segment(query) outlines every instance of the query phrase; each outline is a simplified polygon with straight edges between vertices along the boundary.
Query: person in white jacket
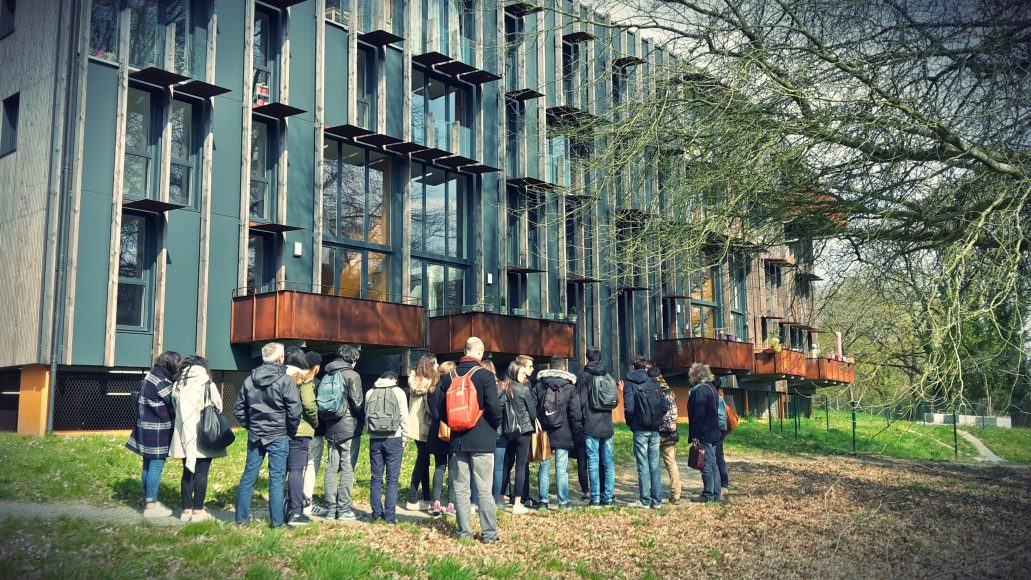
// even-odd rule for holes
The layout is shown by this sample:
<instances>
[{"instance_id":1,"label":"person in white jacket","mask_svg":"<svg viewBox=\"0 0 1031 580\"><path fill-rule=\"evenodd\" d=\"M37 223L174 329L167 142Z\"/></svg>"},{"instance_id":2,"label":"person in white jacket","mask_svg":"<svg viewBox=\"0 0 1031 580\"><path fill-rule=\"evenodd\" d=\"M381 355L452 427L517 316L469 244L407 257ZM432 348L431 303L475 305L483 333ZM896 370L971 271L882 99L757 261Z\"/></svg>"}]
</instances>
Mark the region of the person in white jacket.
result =
<instances>
[{"instance_id":1,"label":"person in white jacket","mask_svg":"<svg viewBox=\"0 0 1031 580\"><path fill-rule=\"evenodd\" d=\"M408 405L404 391L397 386L398 377L396 373L389 371L381 375L367 395L365 400L366 426L369 433L370 443L369 447L371 476L370 489L370 501L373 521L382 520L390 524L397 524L396 507L403 450L409 438ZM386 490L383 494L384 469L386 477Z\"/></svg>"},{"instance_id":2,"label":"person in white jacket","mask_svg":"<svg viewBox=\"0 0 1031 580\"><path fill-rule=\"evenodd\" d=\"M183 460L183 472L181 480L181 520L197 522L212 518L204 509L209 469L213 458L226 456L226 450L209 450L198 447L198 434L202 409L210 404L221 414L223 407L223 400L217 387L211 379L208 364L205 358L196 355L188 357L181 362L175 377L172 392L172 398L175 411L175 421L169 456Z\"/></svg>"}]
</instances>

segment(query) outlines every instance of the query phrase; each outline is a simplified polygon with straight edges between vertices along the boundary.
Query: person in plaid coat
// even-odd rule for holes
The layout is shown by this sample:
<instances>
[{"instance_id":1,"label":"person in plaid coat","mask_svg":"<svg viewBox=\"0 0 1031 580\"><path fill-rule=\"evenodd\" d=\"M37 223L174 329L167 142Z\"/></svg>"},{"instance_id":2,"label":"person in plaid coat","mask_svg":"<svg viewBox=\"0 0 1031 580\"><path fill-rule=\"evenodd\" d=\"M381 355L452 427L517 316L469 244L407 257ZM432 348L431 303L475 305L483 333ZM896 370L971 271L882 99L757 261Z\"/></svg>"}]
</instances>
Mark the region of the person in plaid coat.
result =
<instances>
[{"instance_id":1,"label":"person in plaid coat","mask_svg":"<svg viewBox=\"0 0 1031 580\"><path fill-rule=\"evenodd\" d=\"M173 414L172 395L173 379L182 356L173 351L165 351L156 359L152 368L146 375L141 382L137 398L138 419L126 444L127 448L143 457L142 483L145 499L144 517L169 517L172 512L157 501L157 492L173 434Z\"/></svg>"}]
</instances>

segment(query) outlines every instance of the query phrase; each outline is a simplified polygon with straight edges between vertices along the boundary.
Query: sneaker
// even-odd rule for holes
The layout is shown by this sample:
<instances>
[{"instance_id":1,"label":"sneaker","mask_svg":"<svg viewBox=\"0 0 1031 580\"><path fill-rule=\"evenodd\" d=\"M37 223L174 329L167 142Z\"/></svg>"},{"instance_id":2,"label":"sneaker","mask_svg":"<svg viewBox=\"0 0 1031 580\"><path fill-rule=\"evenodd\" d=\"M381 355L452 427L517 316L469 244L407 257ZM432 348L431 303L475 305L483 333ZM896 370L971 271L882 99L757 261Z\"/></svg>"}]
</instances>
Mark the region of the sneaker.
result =
<instances>
[{"instance_id":1,"label":"sneaker","mask_svg":"<svg viewBox=\"0 0 1031 580\"><path fill-rule=\"evenodd\" d=\"M603 505L599 502L592 502L587 506L591 509L600 509Z\"/></svg>"},{"instance_id":2,"label":"sneaker","mask_svg":"<svg viewBox=\"0 0 1031 580\"><path fill-rule=\"evenodd\" d=\"M531 511L523 505L518 503L513 505L511 511L512 515L524 515L529 513Z\"/></svg>"},{"instance_id":3,"label":"sneaker","mask_svg":"<svg viewBox=\"0 0 1031 580\"><path fill-rule=\"evenodd\" d=\"M429 511L432 517L438 517L442 515L442 509L439 501L434 501Z\"/></svg>"},{"instance_id":4,"label":"sneaker","mask_svg":"<svg viewBox=\"0 0 1031 580\"><path fill-rule=\"evenodd\" d=\"M430 501L426 501L422 500L419 503L419 511L423 511L425 512L430 510L433 504L432 505Z\"/></svg>"},{"instance_id":5,"label":"sneaker","mask_svg":"<svg viewBox=\"0 0 1031 580\"><path fill-rule=\"evenodd\" d=\"M539 501L537 502L536 503L535 508L539 511L545 511L549 509L549 505L547 501Z\"/></svg>"},{"instance_id":6,"label":"sneaker","mask_svg":"<svg viewBox=\"0 0 1031 580\"><path fill-rule=\"evenodd\" d=\"M408 501L405 505L405 509L409 511L420 511L420 503L416 501Z\"/></svg>"},{"instance_id":7,"label":"sneaker","mask_svg":"<svg viewBox=\"0 0 1031 580\"><path fill-rule=\"evenodd\" d=\"M478 512L478 504L474 503L470 504L470 513L473 514L477 514Z\"/></svg>"},{"instance_id":8,"label":"sneaker","mask_svg":"<svg viewBox=\"0 0 1031 580\"><path fill-rule=\"evenodd\" d=\"M500 536L495 536L495 537L488 539L483 539L482 542L483 544L488 545L497 543L501 542L501 540Z\"/></svg>"},{"instance_id":9,"label":"sneaker","mask_svg":"<svg viewBox=\"0 0 1031 580\"><path fill-rule=\"evenodd\" d=\"M202 510L200 511L194 511L192 518L192 522L196 523L214 519L214 517L207 511Z\"/></svg>"},{"instance_id":10,"label":"sneaker","mask_svg":"<svg viewBox=\"0 0 1031 580\"><path fill-rule=\"evenodd\" d=\"M704 503L708 501L708 499L701 495L693 497L692 497L689 501L693 503Z\"/></svg>"},{"instance_id":11,"label":"sneaker","mask_svg":"<svg viewBox=\"0 0 1031 580\"><path fill-rule=\"evenodd\" d=\"M448 516L455 517L456 513L454 505L455 504L449 503L445 509L444 514Z\"/></svg>"},{"instance_id":12,"label":"sneaker","mask_svg":"<svg viewBox=\"0 0 1031 580\"><path fill-rule=\"evenodd\" d=\"M312 506L311 511L310 516L315 517L330 519L336 519L336 510L325 506Z\"/></svg>"},{"instance_id":13,"label":"sneaker","mask_svg":"<svg viewBox=\"0 0 1031 580\"><path fill-rule=\"evenodd\" d=\"M649 509L656 510L660 510L661 508L662 507L658 504L651 504L649 507Z\"/></svg>"},{"instance_id":14,"label":"sneaker","mask_svg":"<svg viewBox=\"0 0 1031 580\"><path fill-rule=\"evenodd\" d=\"M645 509L649 507L650 506L646 505L639 501L632 501L634 502L629 502L626 506L626 507L634 509Z\"/></svg>"},{"instance_id":15,"label":"sneaker","mask_svg":"<svg viewBox=\"0 0 1031 580\"><path fill-rule=\"evenodd\" d=\"M336 520L341 521L353 521L357 520L357 516L355 514L352 510L348 510L344 511L341 511L336 514Z\"/></svg>"},{"instance_id":16,"label":"sneaker","mask_svg":"<svg viewBox=\"0 0 1031 580\"><path fill-rule=\"evenodd\" d=\"M174 512L160 503L156 503L151 507L146 507L143 512L143 516L146 518L155 518L170 517Z\"/></svg>"},{"instance_id":17,"label":"sneaker","mask_svg":"<svg viewBox=\"0 0 1031 580\"><path fill-rule=\"evenodd\" d=\"M307 525L311 523L311 519L306 516L302 513L298 513L290 516L287 521L287 524L292 527L297 527Z\"/></svg>"},{"instance_id":18,"label":"sneaker","mask_svg":"<svg viewBox=\"0 0 1031 580\"><path fill-rule=\"evenodd\" d=\"M563 504L561 503L557 505L557 509L561 510L565 510L572 509L576 507L572 501Z\"/></svg>"},{"instance_id":19,"label":"sneaker","mask_svg":"<svg viewBox=\"0 0 1031 580\"><path fill-rule=\"evenodd\" d=\"M601 503L601 507L605 508L609 508L613 507L613 501L606 501L608 502L603 502Z\"/></svg>"},{"instance_id":20,"label":"sneaker","mask_svg":"<svg viewBox=\"0 0 1031 580\"><path fill-rule=\"evenodd\" d=\"M395 519L383 519L384 523L388 525L397 525L398 521Z\"/></svg>"},{"instance_id":21,"label":"sneaker","mask_svg":"<svg viewBox=\"0 0 1031 580\"><path fill-rule=\"evenodd\" d=\"M532 509L536 509L539 505L539 501L529 498L523 501L523 505L527 508Z\"/></svg>"},{"instance_id":22,"label":"sneaker","mask_svg":"<svg viewBox=\"0 0 1031 580\"><path fill-rule=\"evenodd\" d=\"M192 512L189 512L183 511L180 516L179 520L185 523L191 522L193 516Z\"/></svg>"},{"instance_id":23,"label":"sneaker","mask_svg":"<svg viewBox=\"0 0 1031 580\"><path fill-rule=\"evenodd\" d=\"M672 505L676 505L680 503L680 498L672 498L668 501Z\"/></svg>"},{"instance_id":24,"label":"sneaker","mask_svg":"<svg viewBox=\"0 0 1031 580\"><path fill-rule=\"evenodd\" d=\"M592 496L590 492L586 493L584 493L582 497L582 502L586 503L590 503L592 500Z\"/></svg>"}]
</instances>

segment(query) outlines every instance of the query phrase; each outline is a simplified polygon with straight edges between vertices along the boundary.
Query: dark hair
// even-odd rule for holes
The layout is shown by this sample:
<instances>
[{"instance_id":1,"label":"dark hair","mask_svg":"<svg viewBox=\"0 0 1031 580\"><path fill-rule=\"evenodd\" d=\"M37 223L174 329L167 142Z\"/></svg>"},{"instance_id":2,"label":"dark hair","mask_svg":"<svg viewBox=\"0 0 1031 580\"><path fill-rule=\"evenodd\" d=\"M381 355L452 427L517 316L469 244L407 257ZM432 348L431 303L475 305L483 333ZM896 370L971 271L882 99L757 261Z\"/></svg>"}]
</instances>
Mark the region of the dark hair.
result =
<instances>
[{"instance_id":1,"label":"dark hair","mask_svg":"<svg viewBox=\"0 0 1031 580\"><path fill-rule=\"evenodd\" d=\"M311 369L317 366L321 367L323 361L322 357L318 352L314 351L309 351L305 353L307 361L307 368Z\"/></svg>"},{"instance_id":2,"label":"dark hair","mask_svg":"<svg viewBox=\"0 0 1031 580\"><path fill-rule=\"evenodd\" d=\"M513 384L520 383L519 378L519 373L524 366L515 361L511 361L506 370L505 376L499 383L499 385L503 385L502 388L505 393L511 396L513 392Z\"/></svg>"},{"instance_id":3,"label":"dark hair","mask_svg":"<svg viewBox=\"0 0 1031 580\"><path fill-rule=\"evenodd\" d=\"M352 364L358 360L360 355L359 350L355 345L349 344L344 344L337 349L336 355L345 361Z\"/></svg>"},{"instance_id":4,"label":"dark hair","mask_svg":"<svg viewBox=\"0 0 1031 580\"><path fill-rule=\"evenodd\" d=\"M306 354L304 352L299 346L291 346L285 349L284 358L284 364L295 367L302 370L306 370L309 368Z\"/></svg>"},{"instance_id":5,"label":"dark hair","mask_svg":"<svg viewBox=\"0 0 1031 580\"><path fill-rule=\"evenodd\" d=\"M433 380L438 378L438 374L436 370L437 366L437 359L435 355L428 353L422 355L419 360L414 371L414 375L436 382Z\"/></svg>"},{"instance_id":6,"label":"dark hair","mask_svg":"<svg viewBox=\"0 0 1031 580\"><path fill-rule=\"evenodd\" d=\"M651 365L651 361L645 357L640 355L636 355L633 360L632 365L634 369L646 369Z\"/></svg>"},{"instance_id":7,"label":"dark hair","mask_svg":"<svg viewBox=\"0 0 1031 580\"><path fill-rule=\"evenodd\" d=\"M564 370L567 368L566 361L564 358L556 356L550 358L549 363L549 368L557 370Z\"/></svg>"},{"instance_id":8,"label":"dark hair","mask_svg":"<svg viewBox=\"0 0 1031 580\"><path fill-rule=\"evenodd\" d=\"M647 372L649 377L654 378L661 376L661 370L658 366L654 366L649 367Z\"/></svg>"},{"instance_id":9,"label":"dark hair","mask_svg":"<svg viewBox=\"0 0 1031 580\"><path fill-rule=\"evenodd\" d=\"M586 350L586 357L587 361L592 362L599 362L601 359L601 353L599 348L595 347L588 347Z\"/></svg>"},{"instance_id":10,"label":"dark hair","mask_svg":"<svg viewBox=\"0 0 1031 580\"><path fill-rule=\"evenodd\" d=\"M178 368L182 359L180 354L174 351L163 351L155 360L153 366L162 370L166 373L169 378L174 377L177 373Z\"/></svg>"},{"instance_id":11,"label":"dark hair","mask_svg":"<svg viewBox=\"0 0 1031 580\"><path fill-rule=\"evenodd\" d=\"M392 371L386 371L380 375L379 379L386 379L395 381L398 381L399 377L397 373Z\"/></svg>"},{"instance_id":12,"label":"dark hair","mask_svg":"<svg viewBox=\"0 0 1031 580\"><path fill-rule=\"evenodd\" d=\"M204 357L197 355L191 355L182 360L179 365L174 378L176 382L190 377L184 376L184 372L189 368L193 366L198 366L203 368L209 379L211 374L208 362Z\"/></svg>"}]
</instances>

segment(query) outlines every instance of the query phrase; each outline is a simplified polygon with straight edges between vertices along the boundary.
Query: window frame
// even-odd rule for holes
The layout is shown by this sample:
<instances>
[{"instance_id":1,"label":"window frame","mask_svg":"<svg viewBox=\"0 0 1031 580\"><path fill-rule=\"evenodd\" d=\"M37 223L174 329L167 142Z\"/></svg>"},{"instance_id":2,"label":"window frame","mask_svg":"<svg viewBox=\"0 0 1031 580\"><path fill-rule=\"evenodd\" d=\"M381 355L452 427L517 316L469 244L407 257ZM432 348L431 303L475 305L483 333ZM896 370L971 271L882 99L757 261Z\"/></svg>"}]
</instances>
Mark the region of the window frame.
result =
<instances>
[{"instance_id":1,"label":"window frame","mask_svg":"<svg viewBox=\"0 0 1031 580\"><path fill-rule=\"evenodd\" d=\"M435 259L413 257L410 262L409 267L410 276L409 291L410 296L419 300L429 317L443 316L461 313L466 305L466 286L469 281L469 265ZM432 308L429 299L429 272L431 267L438 267L442 269L442 292L441 308ZM417 278L412 274L418 269L421 283L421 293L416 293L414 283ZM457 299L451 291L452 287L457 287L460 291ZM457 286L452 286L456 281ZM462 274L452 275L458 272Z\"/></svg>"},{"instance_id":2,"label":"window frame","mask_svg":"<svg viewBox=\"0 0 1031 580\"><path fill-rule=\"evenodd\" d=\"M366 129L374 130L377 122L377 72L379 68L379 58L378 51L359 42L356 54L356 89L355 93L356 109L356 115L355 124ZM362 114L361 105L365 105L365 115Z\"/></svg>"},{"instance_id":3,"label":"window frame","mask_svg":"<svg viewBox=\"0 0 1031 580\"><path fill-rule=\"evenodd\" d=\"M174 201L171 181L175 167L183 168L187 171L188 177L184 182L188 188L186 200L183 206L194 209L197 205L197 194L199 187L199 179L198 162L201 155L199 146L202 139L200 119L203 114L203 107L192 99L176 97L169 102L169 109L170 121L173 125L171 140L171 151L169 161L169 200ZM189 135L189 141L186 158L180 158L176 156L174 120L175 109L178 104L187 108L189 112L189 124L183 130Z\"/></svg>"},{"instance_id":4,"label":"window frame","mask_svg":"<svg viewBox=\"0 0 1031 580\"><path fill-rule=\"evenodd\" d=\"M120 222L120 235L124 237L124 230L128 220L139 220L142 228L141 235L143 241L137 247L136 267L140 272L140 277L130 277L122 276L121 269L121 257L126 245L120 243L119 250L119 272L117 284L117 295L119 299L123 296L121 286L129 286L142 287L142 296L140 302L140 325L125 324L118 321L119 301L117 298L114 313L117 331L150 332L153 313L153 282L155 262L154 239L154 221L152 217L145 214L124 210Z\"/></svg>"},{"instance_id":5,"label":"window frame","mask_svg":"<svg viewBox=\"0 0 1031 580\"><path fill-rule=\"evenodd\" d=\"M2 100L2 106L0 106L0 117L2 117L2 121L0 121L0 157L4 157L17 151L18 147L18 135L20 111L20 92L13 94Z\"/></svg>"},{"instance_id":6,"label":"window frame","mask_svg":"<svg viewBox=\"0 0 1031 580\"><path fill-rule=\"evenodd\" d=\"M148 143L146 149L140 149L130 146L130 140L126 138L124 147L122 163L122 198L127 199L157 199L160 193L154 189L160 174L160 162L161 164L159 145L162 138L159 120L163 117L164 107L163 97L147 85L130 83L129 88L127 102L131 100L133 91L146 95L149 119L146 139ZM127 161L130 156L147 159L147 169L144 174L146 181L143 186L143 195L137 196L128 192L126 188L126 173ZM126 120L126 136L128 135L128 127L129 117L127 104Z\"/></svg>"},{"instance_id":7,"label":"window frame","mask_svg":"<svg viewBox=\"0 0 1031 580\"><path fill-rule=\"evenodd\" d=\"M276 218L278 202L277 195L279 150L280 140L279 120L253 115L251 130L251 151L247 154L254 155L254 145L255 127L260 124L266 127L265 160L265 176L256 175L254 168L255 164L252 156L251 160L248 181L249 202L248 207L248 219L265 223L274 223ZM256 181L265 185L265 194L263 202L265 210L261 215L255 215L251 207L253 196L253 185Z\"/></svg>"},{"instance_id":8,"label":"window frame","mask_svg":"<svg viewBox=\"0 0 1031 580\"><path fill-rule=\"evenodd\" d=\"M265 63L259 66L254 60L257 53L252 45L252 57L250 65L252 69L252 105L259 105L260 95L258 89L260 72L267 76L266 86L268 90L267 101L260 105L278 102L279 62L282 49L281 18L281 12L256 2L254 16L254 24L252 28L252 39L253 43L258 19L263 16L268 24L267 30L263 31L267 40L267 45L262 53L265 58Z\"/></svg>"},{"instance_id":9,"label":"window frame","mask_svg":"<svg viewBox=\"0 0 1031 580\"><path fill-rule=\"evenodd\" d=\"M468 265L467 238L465 231L468 221L467 204L471 194L472 184L468 176L455 171L416 161L411 161L409 176L411 206L409 227L411 232L411 255L415 257L454 264ZM427 214L427 199L425 178L429 170L444 172L444 177L442 183L444 190L445 223L444 228L444 254L430 251L428 244L429 237L426 232ZM415 199L416 194L411 182L416 178L414 171L416 167L421 167L422 190L419 196L421 208L417 211L421 217L421 237L417 248L415 244L415 227L414 222L416 215ZM448 236L451 231L457 232L454 241L455 253L450 253L451 241ZM459 191L451 192L451 183L465 182L464 193L460 185L456 186ZM457 207L456 215L452 216L448 208ZM451 228L451 224L457 217L458 227Z\"/></svg>"},{"instance_id":10,"label":"window frame","mask_svg":"<svg viewBox=\"0 0 1031 580\"><path fill-rule=\"evenodd\" d=\"M323 144L337 147L335 183L333 188L337 197L335 223L337 233L329 233L323 228L323 240L332 244L389 253L393 252L394 218L395 214L392 204L397 187L394 182L394 171L398 158L389 154L363 146L357 143L326 137ZM362 184L363 192L362 235L360 239L347 237L340 234L342 205L340 200L344 190L344 171L341 170L346 163L344 155L345 147L363 151L363 171ZM380 223L386 222L386 230L383 235L384 243L370 241L370 233L373 228L370 216L371 179L373 155L379 155L389 160L390 166L385 173L385 182L381 196L381 210ZM325 200L320 211L325 212ZM323 196L327 188L324 181ZM325 213L322 218L325 224Z\"/></svg>"},{"instance_id":11,"label":"window frame","mask_svg":"<svg viewBox=\"0 0 1031 580\"><path fill-rule=\"evenodd\" d=\"M475 90L467 83L444 75L420 65L413 65L413 81L411 91L411 115L414 120L417 109L422 111L421 131L414 136L417 144L430 145L458 154L467 153L471 155L472 151L463 151L462 133L468 133L468 141L465 148L471 148L475 117L473 109ZM443 147L437 142L435 129L427 134L431 109L430 89L431 83L438 83L443 86L444 112L444 119L433 119L434 125L443 122L446 128L446 142ZM459 141L457 146L452 145L451 137L454 131L454 123L459 127ZM417 74L423 78L422 84L417 86L414 80ZM417 124L412 123L413 133Z\"/></svg>"},{"instance_id":12,"label":"window frame","mask_svg":"<svg viewBox=\"0 0 1031 580\"><path fill-rule=\"evenodd\" d=\"M277 240L275 236L263 232L251 231L248 234L246 288L248 294L260 294L274 291L276 287L276 271L278 264L278 257L276 256ZM254 251L254 263L252 268L251 261L251 251Z\"/></svg>"},{"instance_id":13,"label":"window frame","mask_svg":"<svg viewBox=\"0 0 1031 580\"><path fill-rule=\"evenodd\" d=\"M17 4L16 0L0 0L0 40L13 33L15 29L15 21L17 10Z\"/></svg>"},{"instance_id":14,"label":"window frame","mask_svg":"<svg viewBox=\"0 0 1031 580\"><path fill-rule=\"evenodd\" d=\"M701 287L705 286L705 280L710 280L712 288L712 300L705 299L703 291L700 298L695 296L695 283L691 276L687 277L689 299L688 304L687 329L692 337L719 338L719 330L727 331L727 327L714 325L723 323L723 310L724 306L722 292L722 265L714 265L695 272L706 272L709 276L704 278ZM696 308L699 309L700 316L699 320L700 334L695 335L693 324L693 313ZM715 323L709 323L710 316L714 319ZM708 336L707 329L712 331L712 336Z\"/></svg>"},{"instance_id":15,"label":"window frame","mask_svg":"<svg viewBox=\"0 0 1031 580\"><path fill-rule=\"evenodd\" d=\"M324 275L319 287L319 293L357 299L385 302L395 302L396 294L392 290L391 268L394 254L391 252L335 243L323 243L319 257L320 271L324 273L327 265L326 256L332 254L333 279L328 285ZM338 285L344 271L343 266L346 253L354 253L360 256L359 288L345 288ZM370 284L370 255L374 255L383 261L380 272L385 283L383 289L373 290ZM352 290L357 292L347 294L344 290Z\"/></svg>"}]
</instances>

